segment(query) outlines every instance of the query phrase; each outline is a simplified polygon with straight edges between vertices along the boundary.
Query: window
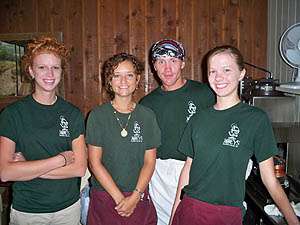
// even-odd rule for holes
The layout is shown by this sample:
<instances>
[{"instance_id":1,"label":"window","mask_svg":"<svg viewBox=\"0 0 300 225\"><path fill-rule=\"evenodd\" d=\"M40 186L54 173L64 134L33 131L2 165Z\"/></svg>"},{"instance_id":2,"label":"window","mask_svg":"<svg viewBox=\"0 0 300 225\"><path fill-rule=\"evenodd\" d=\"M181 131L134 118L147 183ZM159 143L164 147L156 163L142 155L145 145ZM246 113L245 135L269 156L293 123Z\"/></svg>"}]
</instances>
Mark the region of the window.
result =
<instances>
[{"instance_id":1,"label":"window","mask_svg":"<svg viewBox=\"0 0 300 225\"><path fill-rule=\"evenodd\" d=\"M1 84L0 92L0 96L14 96L25 95L30 93L30 81L25 77L21 71L20 59L24 53L25 47L25 43L21 41L0 41L0 86Z\"/></svg>"}]
</instances>

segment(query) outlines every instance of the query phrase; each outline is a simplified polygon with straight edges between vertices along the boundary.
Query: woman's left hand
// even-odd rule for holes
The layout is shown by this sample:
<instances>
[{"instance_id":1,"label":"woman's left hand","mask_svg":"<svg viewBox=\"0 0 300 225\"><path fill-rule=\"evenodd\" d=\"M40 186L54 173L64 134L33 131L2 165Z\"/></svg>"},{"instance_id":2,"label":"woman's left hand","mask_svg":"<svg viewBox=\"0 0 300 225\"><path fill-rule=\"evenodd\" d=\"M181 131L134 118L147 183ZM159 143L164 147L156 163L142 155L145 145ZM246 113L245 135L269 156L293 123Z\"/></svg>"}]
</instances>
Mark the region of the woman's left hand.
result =
<instances>
[{"instance_id":1,"label":"woman's left hand","mask_svg":"<svg viewBox=\"0 0 300 225\"><path fill-rule=\"evenodd\" d=\"M134 211L136 207L138 202L140 201L140 197L138 193L134 192L129 196L125 197L115 208L120 216L127 217L129 217Z\"/></svg>"}]
</instances>

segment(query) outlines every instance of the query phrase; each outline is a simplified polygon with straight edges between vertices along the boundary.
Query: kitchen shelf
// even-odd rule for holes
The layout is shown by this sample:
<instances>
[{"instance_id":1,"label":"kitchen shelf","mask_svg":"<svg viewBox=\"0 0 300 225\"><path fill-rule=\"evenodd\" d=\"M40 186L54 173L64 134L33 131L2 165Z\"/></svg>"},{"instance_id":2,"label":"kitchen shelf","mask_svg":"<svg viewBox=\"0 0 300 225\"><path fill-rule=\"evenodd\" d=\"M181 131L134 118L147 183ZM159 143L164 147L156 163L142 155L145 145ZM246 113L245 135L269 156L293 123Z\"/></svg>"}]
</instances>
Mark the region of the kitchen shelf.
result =
<instances>
[{"instance_id":1,"label":"kitchen shelf","mask_svg":"<svg viewBox=\"0 0 300 225\"><path fill-rule=\"evenodd\" d=\"M277 88L276 86L276 90L279 91L286 93L300 95L300 89L288 88L278 86Z\"/></svg>"}]
</instances>

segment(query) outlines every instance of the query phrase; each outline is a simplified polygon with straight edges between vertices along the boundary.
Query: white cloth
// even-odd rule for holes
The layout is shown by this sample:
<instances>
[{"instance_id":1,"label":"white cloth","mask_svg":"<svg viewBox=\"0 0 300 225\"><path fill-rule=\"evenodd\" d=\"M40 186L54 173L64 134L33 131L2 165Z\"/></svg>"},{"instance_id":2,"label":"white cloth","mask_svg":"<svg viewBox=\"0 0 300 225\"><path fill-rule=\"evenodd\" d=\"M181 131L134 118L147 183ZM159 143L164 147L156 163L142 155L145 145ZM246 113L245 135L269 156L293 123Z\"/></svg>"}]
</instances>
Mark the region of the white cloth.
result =
<instances>
[{"instance_id":1,"label":"white cloth","mask_svg":"<svg viewBox=\"0 0 300 225\"><path fill-rule=\"evenodd\" d=\"M168 225L170 219L172 207L175 199L178 183L179 177L185 161L182 161L173 159L169 159L165 160L157 159L154 173L149 184L149 192L156 209L158 218L158 222L157 225Z\"/></svg>"},{"instance_id":2,"label":"white cloth","mask_svg":"<svg viewBox=\"0 0 300 225\"><path fill-rule=\"evenodd\" d=\"M247 167L245 177L245 179L246 181L251 173L253 165L253 161L250 159L249 159ZM247 203L244 201L243 200L243 205L245 209L246 211L247 209Z\"/></svg>"},{"instance_id":3,"label":"white cloth","mask_svg":"<svg viewBox=\"0 0 300 225\"><path fill-rule=\"evenodd\" d=\"M168 225L171 214L172 207L176 196L177 187L180 174L185 162L186 161L182 161L173 159L161 160L163 159L157 159L154 173L149 184L149 192L156 209L158 218L158 222L157 225ZM251 158L248 163L247 170L245 175L245 179L247 179L251 172L253 163ZM246 203L244 201L244 207L247 209Z\"/></svg>"},{"instance_id":4,"label":"white cloth","mask_svg":"<svg viewBox=\"0 0 300 225\"><path fill-rule=\"evenodd\" d=\"M247 180L252 170L253 165L253 161L250 159L249 159L247 167L245 176L245 180Z\"/></svg>"},{"instance_id":5,"label":"white cloth","mask_svg":"<svg viewBox=\"0 0 300 225\"><path fill-rule=\"evenodd\" d=\"M90 169L87 169L85 174L84 177L81 178L81 184L80 188L81 192L82 190L89 182L88 181L91 175L90 171L88 170Z\"/></svg>"},{"instance_id":6,"label":"white cloth","mask_svg":"<svg viewBox=\"0 0 300 225\"><path fill-rule=\"evenodd\" d=\"M90 199L90 188L89 184L85 184L87 185L81 190L80 195L81 213L80 219L81 225L87 225L87 221L88 211Z\"/></svg>"},{"instance_id":7,"label":"white cloth","mask_svg":"<svg viewBox=\"0 0 300 225\"><path fill-rule=\"evenodd\" d=\"M267 204L264 208L264 210L268 215L273 216L282 216L281 212L279 210L276 205L272 204L268 205ZM291 202L291 205L294 210L295 214L299 217L300 217L300 202L296 204L293 202Z\"/></svg>"}]
</instances>

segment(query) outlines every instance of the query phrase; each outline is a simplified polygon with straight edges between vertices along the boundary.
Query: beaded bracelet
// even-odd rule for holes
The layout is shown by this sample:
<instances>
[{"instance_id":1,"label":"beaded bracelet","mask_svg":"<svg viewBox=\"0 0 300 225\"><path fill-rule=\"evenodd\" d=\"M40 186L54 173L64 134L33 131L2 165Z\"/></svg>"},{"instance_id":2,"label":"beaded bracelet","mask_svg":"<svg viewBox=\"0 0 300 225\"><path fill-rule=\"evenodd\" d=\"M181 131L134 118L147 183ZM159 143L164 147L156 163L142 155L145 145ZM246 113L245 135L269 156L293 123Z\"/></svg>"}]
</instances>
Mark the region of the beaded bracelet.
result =
<instances>
[{"instance_id":1,"label":"beaded bracelet","mask_svg":"<svg viewBox=\"0 0 300 225\"><path fill-rule=\"evenodd\" d=\"M64 158L65 162L63 167L67 165L67 160L65 156L63 154L59 153L59 155L60 155Z\"/></svg>"}]
</instances>

